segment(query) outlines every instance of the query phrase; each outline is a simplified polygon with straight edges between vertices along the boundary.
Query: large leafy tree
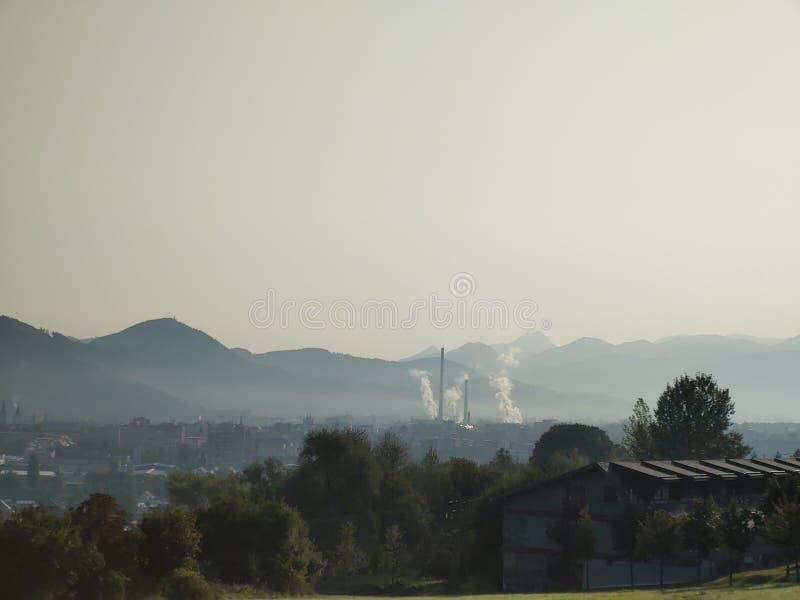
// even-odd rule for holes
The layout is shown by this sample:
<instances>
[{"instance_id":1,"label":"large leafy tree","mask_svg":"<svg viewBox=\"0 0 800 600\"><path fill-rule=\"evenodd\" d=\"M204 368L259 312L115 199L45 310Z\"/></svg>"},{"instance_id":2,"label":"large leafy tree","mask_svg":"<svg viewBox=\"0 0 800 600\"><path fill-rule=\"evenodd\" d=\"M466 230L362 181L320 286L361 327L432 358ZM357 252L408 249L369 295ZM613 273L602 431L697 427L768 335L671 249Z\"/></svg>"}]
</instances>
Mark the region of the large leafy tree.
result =
<instances>
[{"instance_id":1,"label":"large leafy tree","mask_svg":"<svg viewBox=\"0 0 800 600\"><path fill-rule=\"evenodd\" d=\"M309 538L308 527L297 510L280 501L252 501L242 495L223 499L198 512L197 521L201 535L201 561L209 572L225 582L243 582L268 586L272 591L280 593L296 593L305 590L310 581L317 575L321 567L321 561Z\"/></svg>"},{"instance_id":2,"label":"large leafy tree","mask_svg":"<svg viewBox=\"0 0 800 600\"><path fill-rule=\"evenodd\" d=\"M91 573L97 573L103 565L102 557L93 545L84 543L77 529L71 525L70 519L56 514L53 510L42 507L24 508L0 525L0 597L14 599L71 597L79 582Z\"/></svg>"},{"instance_id":3,"label":"large leafy tree","mask_svg":"<svg viewBox=\"0 0 800 600\"><path fill-rule=\"evenodd\" d=\"M568 454L574 450L587 457L590 462L609 459L615 446L605 431L595 426L574 423L574 424L555 424L537 440L529 462L535 465L543 465L554 454L558 452Z\"/></svg>"},{"instance_id":4,"label":"large leafy tree","mask_svg":"<svg viewBox=\"0 0 800 600\"><path fill-rule=\"evenodd\" d=\"M340 525L346 521L352 521L364 534L377 536L373 510L379 494L380 482L380 468L373 454L370 442L365 433L359 430L336 430L320 429L306 435L299 459L299 465L286 486L286 497L289 503L299 508L309 523L314 537L324 548L331 548L336 542Z\"/></svg>"},{"instance_id":5,"label":"large leafy tree","mask_svg":"<svg viewBox=\"0 0 800 600\"><path fill-rule=\"evenodd\" d=\"M111 495L93 494L70 512L70 518L85 543L94 547L102 554L104 561L104 573L115 571L129 578L134 576L136 570L141 538L139 530L131 526L129 516ZM82 582L92 587L92 582L97 579L98 574L92 574L87 582Z\"/></svg>"},{"instance_id":6,"label":"large leafy tree","mask_svg":"<svg viewBox=\"0 0 800 600\"><path fill-rule=\"evenodd\" d=\"M711 375L700 373L693 377L684 375L674 380L660 396L654 415L652 434L655 453L664 458L704 458L721 457L736 458L745 456L752 450L743 443L741 434L730 430L735 407L728 389L721 389Z\"/></svg>"},{"instance_id":7,"label":"large leafy tree","mask_svg":"<svg viewBox=\"0 0 800 600\"><path fill-rule=\"evenodd\" d=\"M195 518L192 512L182 506L155 509L146 514L141 521L140 527L143 536L141 550L146 568L155 577L162 578L175 569L193 566L199 550L200 535L197 530Z\"/></svg>"}]
</instances>

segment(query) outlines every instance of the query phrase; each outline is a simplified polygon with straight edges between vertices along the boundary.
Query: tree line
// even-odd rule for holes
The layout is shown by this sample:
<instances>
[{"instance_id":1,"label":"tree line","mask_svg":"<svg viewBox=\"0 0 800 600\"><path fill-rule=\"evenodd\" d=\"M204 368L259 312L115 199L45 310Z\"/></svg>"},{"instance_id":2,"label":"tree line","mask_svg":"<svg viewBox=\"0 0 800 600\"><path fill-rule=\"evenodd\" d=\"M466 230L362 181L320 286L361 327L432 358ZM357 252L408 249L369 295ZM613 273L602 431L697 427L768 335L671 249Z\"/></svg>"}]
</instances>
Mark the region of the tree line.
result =
<instances>
[{"instance_id":1,"label":"tree line","mask_svg":"<svg viewBox=\"0 0 800 600\"><path fill-rule=\"evenodd\" d=\"M661 510L646 512L640 507L631 503L611 521L612 536L615 549L629 560L630 568L630 585L634 585L634 560L646 559L658 562L660 583L663 588L663 568L682 550L689 550L697 558L698 580L701 580L701 566L714 552L723 552L726 558L730 583L744 556L758 536L784 553L786 561L786 578L790 577L790 565L794 563L796 580L800 583L798 564L800 560L800 476L793 475L784 479L771 480L762 499L755 504L734 500L720 507L713 498L693 499L685 513L677 515Z\"/></svg>"}]
</instances>

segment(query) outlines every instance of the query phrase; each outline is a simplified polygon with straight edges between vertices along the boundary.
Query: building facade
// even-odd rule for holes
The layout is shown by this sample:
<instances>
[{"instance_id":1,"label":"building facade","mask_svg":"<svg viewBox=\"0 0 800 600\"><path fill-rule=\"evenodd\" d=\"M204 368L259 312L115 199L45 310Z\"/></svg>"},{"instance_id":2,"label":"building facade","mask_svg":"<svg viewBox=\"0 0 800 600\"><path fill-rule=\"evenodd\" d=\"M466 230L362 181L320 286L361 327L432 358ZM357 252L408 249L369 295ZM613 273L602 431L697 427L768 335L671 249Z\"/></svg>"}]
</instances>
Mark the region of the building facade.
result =
<instances>
[{"instance_id":1,"label":"building facade","mask_svg":"<svg viewBox=\"0 0 800 600\"><path fill-rule=\"evenodd\" d=\"M613 519L623 511L627 503L634 503L644 510L663 510L674 515L684 512L693 499L711 497L723 505L734 499L757 502L770 479L800 473L800 460L793 457L771 459L732 459L595 463L508 495L504 504L503 589L508 592L555 589L557 583L554 574L561 565L561 548L552 532L561 520L575 514L576 507L587 507L592 521L594 552L576 578L586 590L630 586L633 571L633 585L650 586L659 584L659 565L646 562L630 563L614 549L611 525ZM664 584L694 582L698 576L697 559L688 554L678 554L674 562L664 567ZM755 564L767 560L769 549L761 545L751 549L757 556L746 557L746 561ZM710 560L701 566L701 578L708 579L718 576L714 561Z\"/></svg>"}]
</instances>

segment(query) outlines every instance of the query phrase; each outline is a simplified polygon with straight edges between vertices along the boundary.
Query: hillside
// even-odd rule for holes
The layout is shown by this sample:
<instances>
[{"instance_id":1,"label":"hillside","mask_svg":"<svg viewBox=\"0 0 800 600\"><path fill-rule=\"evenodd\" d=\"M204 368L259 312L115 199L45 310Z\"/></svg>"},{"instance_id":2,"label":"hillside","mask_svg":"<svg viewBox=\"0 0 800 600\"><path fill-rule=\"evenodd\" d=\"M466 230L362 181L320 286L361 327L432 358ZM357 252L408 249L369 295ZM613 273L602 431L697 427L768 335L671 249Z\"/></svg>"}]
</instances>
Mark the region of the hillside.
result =
<instances>
[{"instance_id":1,"label":"hillside","mask_svg":"<svg viewBox=\"0 0 800 600\"><path fill-rule=\"evenodd\" d=\"M244 413L263 417L294 418L310 413L320 416L350 414L362 417L424 418L419 379L409 374L415 369L429 372L434 395L438 397L439 355L429 351L403 361L364 358L312 348L254 354L242 348L229 349L209 335L170 318L146 321L112 334L84 341L42 331L7 316L0 318L0 394L8 401L20 401L33 412L55 418L122 420L141 414L156 419L197 417L198 413L228 419ZM550 347L546 337L527 334L512 342L491 346L479 342L467 344L446 353L445 388L451 387L462 373L470 376L470 407L474 419L500 419L500 413L487 375L499 371L498 355L516 347L520 365L507 367L513 384L512 399L527 420L570 419L613 421L626 417L635 398L642 395L652 403L670 380L684 372L709 371L732 390L740 421L793 420L800 381L800 349L796 338L770 344L740 336L686 336L656 342L640 341L616 344L586 337L561 347Z\"/></svg>"}]
</instances>

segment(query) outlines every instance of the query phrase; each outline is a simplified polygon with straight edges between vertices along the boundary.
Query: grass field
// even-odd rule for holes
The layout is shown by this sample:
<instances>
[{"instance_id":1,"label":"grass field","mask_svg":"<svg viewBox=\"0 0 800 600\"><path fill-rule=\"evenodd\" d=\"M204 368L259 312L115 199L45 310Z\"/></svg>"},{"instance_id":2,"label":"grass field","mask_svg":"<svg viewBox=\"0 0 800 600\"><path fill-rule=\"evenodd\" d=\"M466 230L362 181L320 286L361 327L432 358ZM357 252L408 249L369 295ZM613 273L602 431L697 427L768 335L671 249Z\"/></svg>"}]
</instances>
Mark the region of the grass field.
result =
<instances>
[{"instance_id":1,"label":"grass field","mask_svg":"<svg viewBox=\"0 0 800 600\"><path fill-rule=\"evenodd\" d=\"M785 567L771 570L750 572L737 574L732 587L728 586L727 578L710 582L700 586L690 586L678 588L639 590L595 591L588 593L573 592L538 594L521 594L423 595L427 598L442 598L448 600L570 600L589 597L593 600L609 600L613 599L632 600L678 600L686 598L702 598L706 600L728 599L737 600L748 598L769 599L800 599L800 584L794 583L794 572L790 581L785 580ZM368 596L316 595L315 600L351 600L355 598L366 600L392 600L392 596ZM230 600L261 600L267 597L260 595L237 594L226 597ZM414 596L399 596L394 598L398 600L407 600Z\"/></svg>"}]
</instances>

